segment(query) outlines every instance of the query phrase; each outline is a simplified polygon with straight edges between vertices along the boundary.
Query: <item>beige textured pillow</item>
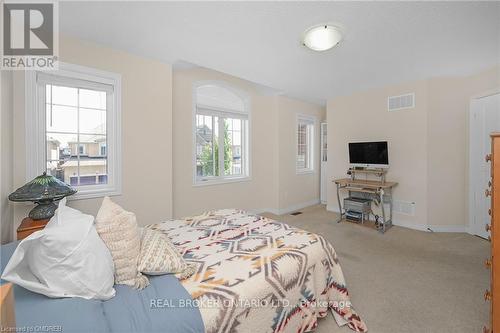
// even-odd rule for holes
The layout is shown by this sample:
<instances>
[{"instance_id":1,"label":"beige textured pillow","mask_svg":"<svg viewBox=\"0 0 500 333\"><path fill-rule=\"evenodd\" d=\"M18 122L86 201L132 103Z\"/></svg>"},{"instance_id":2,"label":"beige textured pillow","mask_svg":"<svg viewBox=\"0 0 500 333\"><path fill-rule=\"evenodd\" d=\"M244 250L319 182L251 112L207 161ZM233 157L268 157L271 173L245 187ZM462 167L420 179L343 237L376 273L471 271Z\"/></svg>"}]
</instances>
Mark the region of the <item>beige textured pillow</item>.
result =
<instances>
[{"instance_id":1,"label":"beige textured pillow","mask_svg":"<svg viewBox=\"0 0 500 333\"><path fill-rule=\"evenodd\" d=\"M140 246L141 238L139 229L137 225L136 217L134 213L128 212L112 201L109 197L105 197L100 208L96 218L96 230L110 251L113 259L115 272L115 283L129 285L139 289L146 287L149 283L148 279L139 272L137 268L137 262L140 252Z\"/></svg>"},{"instance_id":2,"label":"beige textured pillow","mask_svg":"<svg viewBox=\"0 0 500 333\"><path fill-rule=\"evenodd\" d=\"M143 230L140 255L138 263L138 270L144 274L153 275L157 275L173 273L179 273L178 277L182 279L187 278L193 274L195 267L192 265L188 265L166 235L158 231L147 228Z\"/></svg>"}]
</instances>

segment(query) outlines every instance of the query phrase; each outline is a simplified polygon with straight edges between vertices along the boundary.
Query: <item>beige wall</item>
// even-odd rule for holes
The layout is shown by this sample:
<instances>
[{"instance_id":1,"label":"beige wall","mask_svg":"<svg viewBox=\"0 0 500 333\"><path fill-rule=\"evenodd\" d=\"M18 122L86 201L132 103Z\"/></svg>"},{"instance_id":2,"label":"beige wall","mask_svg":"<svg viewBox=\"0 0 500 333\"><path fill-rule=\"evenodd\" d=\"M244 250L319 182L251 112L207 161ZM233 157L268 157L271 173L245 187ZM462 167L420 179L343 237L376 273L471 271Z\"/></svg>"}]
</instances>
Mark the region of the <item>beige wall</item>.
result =
<instances>
[{"instance_id":1,"label":"beige wall","mask_svg":"<svg viewBox=\"0 0 500 333\"><path fill-rule=\"evenodd\" d=\"M237 207L251 210L283 213L319 200L319 123L325 116L325 108L267 92L253 83L211 70L198 68L173 72L169 65L63 36L61 40L61 61L114 72L122 74L123 194L114 199L126 208L136 213L141 225L221 207ZM396 223L422 229L430 226L454 228L467 225L467 125L469 100L471 96L500 86L498 67L469 77L437 78L376 89L328 101L327 110L329 155L328 178L343 177L348 166L347 142L358 140L389 140L390 168L388 179L400 182L395 191L395 199L417 203L415 216L395 215ZM192 83L201 80L223 81L247 93L251 101L251 180L238 183L193 187L192 173ZM11 191L25 183L25 162L24 76L22 72L2 72L1 129L1 194L0 201L2 242L8 239L32 205L7 203L6 197ZM298 176L295 171L296 114L308 114L317 116L315 173ZM416 109L394 112L386 111L387 96L416 92ZM90 214L97 213L101 199L72 200L69 204ZM332 211L337 209L334 187L328 182L328 206Z\"/></svg>"},{"instance_id":2,"label":"beige wall","mask_svg":"<svg viewBox=\"0 0 500 333\"><path fill-rule=\"evenodd\" d=\"M278 157L279 181L278 198L279 212L286 212L291 210L295 207L302 208L304 203L314 204L319 203L320 192L320 123L325 120L326 116L325 108L320 106L295 100L288 97L278 96L279 153ZM313 161L314 172L305 174L297 174L296 169L296 147L297 115L299 114L306 115L315 117L316 121L314 135L314 163Z\"/></svg>"},{"instance_id":3,"label":"beige wall","mask_svg":"<svg viewBox=\"0 0 500 333\"><path fill-rule=\"evenodd\" d=\"M254 85L245 81L207 69L195 68L196 69L174 71L173 78L173 121L175 125L173 129L174 146L173 153L173 165L174 175L173 198L174 216L178 217L200 213L210 209L230 207L248 209L256 209L270 204L274 200L272 191L264 191L275 179L271 166L265 163L273 159L273 155L276 151L274 145L256 139L256 133L273 133L275 124L265 117L272 113L273 96L259 96ZM201 186L193 186L193 149L192 145L193 121L193 83L203 80L211 80L222 81L248 94L251 105L250 123L251 129L251 180L236 183Z\"/></svg>"},{"instance_id":4,"label":"beige wall","mask_svg":"<svg viewBox=\"0 0 500 333\"><path fill-rule=\"evenodd\" d=\"M426 80L394 86L386 87L335 99L327 103L328 141L328 178L345 178L348 165L348 143L355 141L388 141L390 170L387 175L388 180L400 182L394 191L394 196L399 200L410 202L416 202L416 209L415 216L395 215L395 219L407 225L426 224L427 204L427 104L428 86ZM387 96L404 94L410 92L415 92L416 98L416 109L387 112ZM328 182L328 209L337 211L338 207L334 183Z\"/></svg>"},{"instance_id":5,"label":"beige wall","mask_svg":"<svg viewBox=\"0 0 500 333\"><path fill-rule=\"evenodd\" d=\"M178 71L172 77L171 66L94 44L63 36L60 46L60 56L62 61L118 73L122 75L122 115L123 185L122 195L114 198L118 203L137 214L139 223L143 225L167 219L174 215L177 217L194 214L210 209L226 207L234 207L257 211L268 211L283 213L319 201L319 122L325 118L325 108L272 93L253 83L214 71L200 68ZM251 179L240 183L193 187L192 158L192 83L202 80L211 80L222 81L248 94L251 106ZM23 72L15 72L9 84L13 91L7 94L13 96L13 107L6 115L12 118L14 132L9 134L2 121L2 132L13 140L13 150L2 150L2 167L10 159L12 176L2 175L2 179L13 179L13 184L6 183L5 193L9 193L25 183L26 162L25 158L24 77ZM314 115L317 119L315 146L315 173L298 176L295 171L296 119L298 113ZM13 217L2 217L2 225L11 234L33 206L29 204L9 204L5 207L14 207ZM96 214L101 202L99 199L72 200L69 205L90 214Z\"/></svg>"},{"instance_id":6,"label":"beige wall","mask_svg":"<svg viewBox=\"0 0 500 333\"><path fill-rule=\"evenodd\" d=\"M377 89L339 98L328 102L327 110L330 176L335 178L344 176L348 165L347 143L356 140L388 140L390 169L387 178L399 182L394 194L396 200L416 202L416 213L413 217L395 213L395 223L424 230L429 226L437 231L466 231L468 225L467 210L468 176L467 172L468 158L468 113L470 98L474 95L500 86L499 77L499 68L497 67L472 76L464 77L436 78ZM387 112L387 97L416 91L416 109ZM328 209L337 210L336 196L333 184L328 185Z\"/></svg>"},{"instance_id":7,"label":"beige wall","mask_svg":"<svg viewBox=\"0 0 500 333\"><path fill-rule=\"evenodd\" d=\"M8 198L13 186L13 107L13 94L12 90L13 84L13 76L11 71L0 71L1 80L0 87L1 112L0 117L0 206L0 232L2 244L9 241L13 232L13 227L12 223L13 217L13 208L9 203Z\"/></svg>"},{"instance_id":8,"label":"beige wall","mask_svg":"<svg viewBox=\"0 0 500 333\"><path fill-rule=\"evenodd\" d=\"M160 221L172 216L172 80L171 66L166 64L63 36L60 41L60 61L118 73L122 75L122 168L123 176L122 195L113 198L126 209L136 213L140 226ZM21 187L25 182L25 162L24 75L20 72L15 72L14 80L14 188ZM96 214L102 198L83 200L72 200L69 205L90 214ZM27 204L15 204L14 226L16 227L32 206ZM2 224L7 223L2 218Z\"/></svg>"},{"instance_id":9,"label":"beige wall","mask_svg":"<svg viewBox=\"0 0 500 333\"><path fill-rule=\"evenodd\" d=\"M294 158L295 150L295 121L297 112L317 115L320 120L324 115L324 108L285 97L264 93L258 86L250 82L208 69L196 68L184 70L173 71L173 92L174 152L173 159L174 171L173 204L175 217L197 214L206 210L217 208L241 208L254 211L266 211L281 212L293 206L302 208L304 203L319 201L319 182L318 173L311 175L296 175ZM251 179L243 182L202 186L193 186L193 150L192 146L193 84L198 81L220 81L248 95L251 109L250 118ZM284 191L287 195L281 196Z\"/></svg>"},{"instance_id":10,"label":"beige wall","mask_svg":"<svg viewBox=\"0 0 500 333\"><path fill-rule=\"evenodd\" d=\"M469 104L472 97L495 88L500 88L500 67L496 67L468 77L438 78L429 80L428 151L428 192L429 204L428 219L430 225L469 225L468 210L468 168L469 158L468 145L469 139L468 135Z\"/></svg>"}]
</instances>

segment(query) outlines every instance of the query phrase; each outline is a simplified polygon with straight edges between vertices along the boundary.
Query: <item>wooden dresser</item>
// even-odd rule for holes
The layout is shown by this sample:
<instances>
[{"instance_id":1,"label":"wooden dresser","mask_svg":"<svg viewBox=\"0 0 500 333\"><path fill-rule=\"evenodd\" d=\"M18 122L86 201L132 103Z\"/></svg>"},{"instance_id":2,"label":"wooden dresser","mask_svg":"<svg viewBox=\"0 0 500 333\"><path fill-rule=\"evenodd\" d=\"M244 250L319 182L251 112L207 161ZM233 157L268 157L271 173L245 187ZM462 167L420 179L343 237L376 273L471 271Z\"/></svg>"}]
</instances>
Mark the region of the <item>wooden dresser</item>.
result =
<instances>
[{"instance_id":1,"label":"wooden dresser","mask_svg":"<svg viewBox=\"0 0 500 333\"><path fill-rule=\"evenodd\" d=\"M484 327L483 332L492 333L500 333L500 133L495 133L491 135L492 142L491 147L492 150L491 155L486 155L486 160L491 162L491 181L489 184L490 188L485 191L487 196L491 195L491 210L489 211L491 216L491 224L485 227L490 234L489 238L491 242L491 258L488 258L485 262L486 267L491 270L491 284L490 289L486 291L484 296L485 300L491 302L491 320L488 326Z\"/></svg>"}]
</instances>

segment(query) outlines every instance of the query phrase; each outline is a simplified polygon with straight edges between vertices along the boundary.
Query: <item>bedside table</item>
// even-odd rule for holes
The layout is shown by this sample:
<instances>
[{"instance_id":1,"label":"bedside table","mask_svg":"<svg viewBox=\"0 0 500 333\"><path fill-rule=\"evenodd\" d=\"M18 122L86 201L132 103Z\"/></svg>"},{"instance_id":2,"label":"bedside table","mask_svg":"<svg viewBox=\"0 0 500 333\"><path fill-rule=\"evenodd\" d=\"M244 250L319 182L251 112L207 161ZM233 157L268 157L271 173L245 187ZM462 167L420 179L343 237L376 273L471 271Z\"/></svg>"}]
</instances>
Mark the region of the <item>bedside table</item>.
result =
<instances>
[{"instance_id":1,"label":"bedside table","mask_svg":"<svg viewBox=\"0 0 500 333\"><path fill-rule=\"evenodd\" d=\"M24 218L20 225L17 229L17 240L21 240L27 237L36 231L41 230L44 228L49 221L49 219L39 220L34 220L28 217L27 217L25 218Z\"/></svg>"}]
</instances>

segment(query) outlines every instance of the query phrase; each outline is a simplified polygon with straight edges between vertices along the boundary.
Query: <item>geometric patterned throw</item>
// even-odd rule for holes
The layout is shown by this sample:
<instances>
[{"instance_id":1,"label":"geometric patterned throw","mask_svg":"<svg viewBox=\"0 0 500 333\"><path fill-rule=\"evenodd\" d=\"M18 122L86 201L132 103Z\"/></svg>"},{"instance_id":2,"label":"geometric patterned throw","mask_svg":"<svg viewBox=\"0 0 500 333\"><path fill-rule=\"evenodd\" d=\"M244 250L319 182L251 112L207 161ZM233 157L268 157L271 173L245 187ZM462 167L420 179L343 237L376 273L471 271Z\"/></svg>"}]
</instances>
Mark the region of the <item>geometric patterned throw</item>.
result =
<instances>
[{"instance_id":1,"label":"geometric patterned throw","mask_svg":"<svg viewBox=\"0 0 500 333\"><path fill-rule=\"evenodd\" d=\"M353 331L366 332L368 328L351 306L342 271L335 250L323 237L261 216L248 214L242 210L227 209L210 211L198 216L155 224L148 227L162 232L169 236L188 263L196 265L196 274L181 281L201 313L207 333L224 332L307 332L315 329L319 318L325 317L330 309L339 325L347 324Z\"/></svg>"}]
</instances>

